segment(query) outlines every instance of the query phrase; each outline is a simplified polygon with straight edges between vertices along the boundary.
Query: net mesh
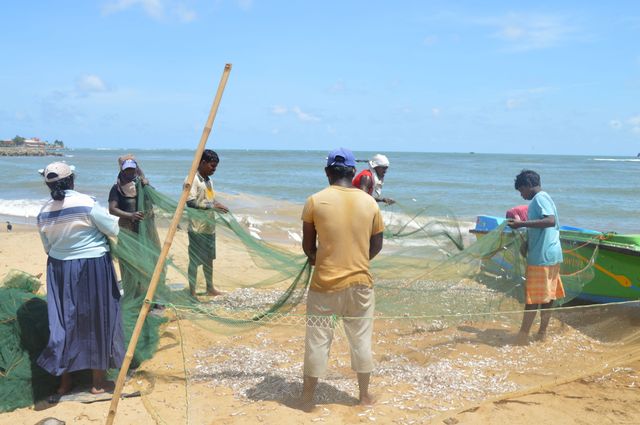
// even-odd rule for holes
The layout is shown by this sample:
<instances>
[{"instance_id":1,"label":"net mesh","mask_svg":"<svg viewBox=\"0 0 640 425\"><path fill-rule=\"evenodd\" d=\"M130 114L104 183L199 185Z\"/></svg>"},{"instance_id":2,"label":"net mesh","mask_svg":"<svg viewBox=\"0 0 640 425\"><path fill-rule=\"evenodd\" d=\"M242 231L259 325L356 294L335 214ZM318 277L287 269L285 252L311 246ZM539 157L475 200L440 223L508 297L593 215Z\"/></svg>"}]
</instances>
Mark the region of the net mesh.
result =
<instances>
[{"instance_id":1,"label":"net mesh","mask_svg":"<svg viewBox=\"0 0 640 425\"><path fill-rule=\"evenodd\" d=\"M576 298L603 273L601 244L613 235L574 233L563 245L565 260L560 271L567 295L555 304L548 339L522 348L512 344L522 318L526 262L522 253L524 234L501 226L490 232L470 235L468 222L459 221L453 214L433 214L430 209L396 204L384 209L385 239L383 252L371 263L376 292L374 348L376 366L373 385L384 390L384 405L396 413L398 423L422 422L453 410L509 394L530 390L628 360L637 354L639 310L635 301L603 305L581 305ZM134 358L137 379L128 384L142 388L144 403L157 422L172 423L188 420L197 406L206 402L194 388L210 386L225 388L243 401L278 401L283 403L300 393L305 325L328 326L337 330L328 376L317 389L318 403L352 403L358 387L349 366L349 352L340 317L307 317L304 302L312 270L300 248L298 211L269 211L262 222L241 211L236 214L187 208L175 235L152 304L157 314L148 315ZM57 381L34 364L48 337L46 298L34 295L40 284L38 278L17 272L7 275L0 290L0 412L30 405L54 389ZM118 264L124 293L122 303L125 334L130 337L177 203L150 186L138 187L138 205L146 213L137 233L123 230L111 247ZM194 297L189 290L189 228L196 223L215 227L217 256L213 269L213 286L226 295L209 298L204 292L206 281L202 268L198 268ZM168 407L154 387L163 353L154 354L159 346L180 346L182 362L173 366L186 387L184 401ZM604 270L621 286L633 291L637 284L616 268ZM629 241L620 241L617 248L631 249ZM579 353L585 361L575 363L574 353Z\"/></svg>"}]
</instances>

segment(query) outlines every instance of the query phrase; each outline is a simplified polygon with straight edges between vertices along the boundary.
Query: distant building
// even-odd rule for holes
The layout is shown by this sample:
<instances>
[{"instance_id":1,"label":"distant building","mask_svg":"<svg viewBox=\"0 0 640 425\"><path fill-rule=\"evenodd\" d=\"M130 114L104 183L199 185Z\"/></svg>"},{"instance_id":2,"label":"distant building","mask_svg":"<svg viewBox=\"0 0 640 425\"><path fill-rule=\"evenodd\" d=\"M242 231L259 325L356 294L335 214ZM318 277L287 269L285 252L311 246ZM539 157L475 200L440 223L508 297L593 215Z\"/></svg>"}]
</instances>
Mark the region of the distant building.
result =
<instances>
[{"instance_id":1,"label":"distant building","mask_svg":"<svg viewBox=\"0 0 640 425\"><path fill-rule=\"evenodd\" d=\"M35 148L45 148L47 145L47 143L40 140L40 139L36 138L32 138L30 139L25 139L24 142L24 147Z\"/></svg>"},{"instance_id":2,"label":"distant building","mask_svg":"<svg viewBox=\"0 0 640 425\"><path fill-rule=\"evenodd\" d=\"M49 155L54 156L62 156L65 149L64 142L57 140L51 144L36 137L26 139L17 135L14 139L8 140L0 140L0 156L45 156Z\"/></svg>"}]
</instances>

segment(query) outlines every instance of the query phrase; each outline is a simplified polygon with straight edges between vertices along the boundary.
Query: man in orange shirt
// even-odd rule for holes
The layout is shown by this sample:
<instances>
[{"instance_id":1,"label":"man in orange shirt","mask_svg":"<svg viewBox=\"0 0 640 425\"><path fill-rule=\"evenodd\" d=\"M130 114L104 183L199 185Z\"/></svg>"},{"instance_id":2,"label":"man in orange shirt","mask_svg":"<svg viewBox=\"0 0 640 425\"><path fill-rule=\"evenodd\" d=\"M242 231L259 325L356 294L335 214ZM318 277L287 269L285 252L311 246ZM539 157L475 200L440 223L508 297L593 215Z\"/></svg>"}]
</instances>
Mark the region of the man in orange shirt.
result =
<instances>
[{"instance_id":1,"label":"man in orange shirt","mask_svg":"<svg viewBox=\"0 0 640 425\"><path fill-rule=\"evenodd\" d=\"M333 317L342 317L346 334L351 348L352 369L357 372L360 403L366 405L374 403L368 389L370 376L373 366L371 344L375 301L372 276L369 270L369 263L382 249L384 225L376 201L366 193L352 186L356 163L352 151L340 147L329 154L325 170L330 186L308 198L303 209L303 248L311 263L315 266L307 299L307 323L305 341L304 377L301 407L305 412L314 409L313 398L319 377L325 376L334 327Z\"/></svg>"}]
</instances>

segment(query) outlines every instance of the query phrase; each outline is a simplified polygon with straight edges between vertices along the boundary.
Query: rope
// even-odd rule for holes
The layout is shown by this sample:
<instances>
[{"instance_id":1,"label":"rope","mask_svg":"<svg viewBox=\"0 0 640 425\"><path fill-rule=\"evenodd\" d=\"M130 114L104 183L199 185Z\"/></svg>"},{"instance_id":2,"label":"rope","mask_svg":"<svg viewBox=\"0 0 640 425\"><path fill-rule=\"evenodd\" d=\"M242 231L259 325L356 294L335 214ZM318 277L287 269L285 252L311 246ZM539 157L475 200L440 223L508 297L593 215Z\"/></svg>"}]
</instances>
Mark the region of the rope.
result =
<instances>
[{"instance_id":1,"label":"rope","mask_svg":"<svg viewBox=\"0 0 640 425\"><path fill-rule=\"evenodd\" d=\"M184 340L185 339L180 320L180 318L175 307L171 306L174 310L174 314L176 315L176 320L180 337L180 343L182 359L183 368L185 379L185 391L186 417L186 421L187 425L189 425L190 421L190 410L191 412L189 401L189 378L186 363L187 362L185 353Z\"/></svg>"},{"instance_id":2,"label":"rope","mask_svg":"<svg viewBox=\"0 0 640 425\"><path fill-rule=\"evenodd\" d=\"M163 305L182 312L199 314L214 319L244 322L248 325L257 323L266 324L280 324L289 323L312 326L325 327L333 327L339 319L347 319L354 320L358 319L371 320L370 318L330 315L331 316L283 313L274 313L264 314L260 321L253 320L256 312L225 312L226 315L218 314L200 307L183 306L153 301L154 304ZM400 316L386 315L376 315L373 320L423 320L468 317L486 317L523 314L524 310L507 310L496 312L472 312L428 315L418 315L404 314ZM544 309L545 312L564 312L576 310L584 310L600 308L640 304L640 300L631 300L612 303L572 306L561 306ZM539 308L531 311L538 311L543 310Z\"/></svg>"}]
</instances>

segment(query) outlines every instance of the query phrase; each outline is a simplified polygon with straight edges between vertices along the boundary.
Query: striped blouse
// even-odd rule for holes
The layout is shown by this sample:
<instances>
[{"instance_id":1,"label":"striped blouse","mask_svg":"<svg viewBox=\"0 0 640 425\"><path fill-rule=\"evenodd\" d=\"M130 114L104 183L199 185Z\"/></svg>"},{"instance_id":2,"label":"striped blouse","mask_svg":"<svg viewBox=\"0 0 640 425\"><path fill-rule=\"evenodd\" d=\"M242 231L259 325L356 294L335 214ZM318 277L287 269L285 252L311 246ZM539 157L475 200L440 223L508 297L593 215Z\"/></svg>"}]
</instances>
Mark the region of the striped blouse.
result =
<instances>
[{"instance_id":1,"label":"striped blouse","mask_svg":"<svg viewBox=\"0 0 640 425\"><path fill-rule=\"evenodd\" d=\"M40 234L45 250L49 256L61 260L66 260L82 258L95 258L100 257L109 251L109 247L107 237L116 236L119 231L116 217L111 216L104 208L99 205L93 197L71 190L66 190L64 199L60 201L51 199L42 208L37 218L37 222Z\"/></svg>"}]
</instances>

